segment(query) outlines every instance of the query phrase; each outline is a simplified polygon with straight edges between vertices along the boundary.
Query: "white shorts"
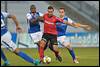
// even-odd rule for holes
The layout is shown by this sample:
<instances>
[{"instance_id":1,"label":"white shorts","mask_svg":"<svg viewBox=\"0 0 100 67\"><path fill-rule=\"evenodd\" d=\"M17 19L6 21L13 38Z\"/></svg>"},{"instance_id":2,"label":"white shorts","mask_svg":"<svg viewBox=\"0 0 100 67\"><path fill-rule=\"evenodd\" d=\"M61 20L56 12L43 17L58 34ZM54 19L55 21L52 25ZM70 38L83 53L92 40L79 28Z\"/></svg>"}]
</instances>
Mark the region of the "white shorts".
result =
<instances>
[{"instance_id":1,"label":"white shorts","mask_svg":"<svg viewBox=\"0 0 100 67\"><path fill-rule=\"evenodd\" d=\"M31 38L35 43L41 40L42 38L43 32L42 31L38 31L40 32L32 33L29 34Z\"/></svg>"},{"instance_id":2,"label":"white shorts","mask_svg":"<svg viewBox=\"0 0 100 67\"><path fill-rule=\"evenodd\" d=\"M61 44L59 45L66 46L69 42L70 44L70 40L65 36L61 36L57 37L58 44Z\"/></svg>"},{"instance_id":3,"label":"white shorts","mask_svg":"<svg viewBox=\"0 0 100 67\"><path fill-rule=\"evenodd\" d=\"M15 51L15 50L17 47L17 45L11 40L12 36L10 32L8 30L6 34L5 32L5 34L1 36L1 44L7 47L9 50L14 51Z\"/></svg>"}]
</instances>

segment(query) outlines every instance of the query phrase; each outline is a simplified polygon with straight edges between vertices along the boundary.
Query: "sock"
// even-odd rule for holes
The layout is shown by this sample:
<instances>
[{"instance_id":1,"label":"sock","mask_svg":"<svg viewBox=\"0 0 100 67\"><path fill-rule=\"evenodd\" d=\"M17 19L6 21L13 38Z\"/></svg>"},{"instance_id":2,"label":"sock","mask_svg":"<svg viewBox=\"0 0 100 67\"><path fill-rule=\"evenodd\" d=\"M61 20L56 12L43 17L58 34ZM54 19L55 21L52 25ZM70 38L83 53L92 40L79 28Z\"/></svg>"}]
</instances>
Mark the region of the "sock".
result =
<instances>
[{"instance_id":1,"label":"sock","mask_svg":"<svg viewBox=\"0 0 100 67\"><path fill-rule=\"evenodd\" d=\"M75 54L73 50L74 49L68 49L69 52L73 59L74 61L75 57Z\"/></svg>"},{"instance_id":2,"label":"sock","mask_svg":"<svg viewBox=\"0 0 100 67\"><path fill-rule=\"evenodd\" d=\"M8 60L4 62L5 64L9 64Z\"/></svg>"},{"instance_id":3,"label":"sock","mask_svg":"<svg viewBox=\"0 0 100 67\"><path fill-rule=\"evenodd\" d=\"M16 54L25 60L31 63L35 62L34 61L34 59L33 59L26 54L20 51L21 52L19 52Z\"/></svg>"},{"instance_id":4,"label":"sock","mask_svg":"<svg viewBox=\"0 0 100 67\"><path fill-rule=\"evenodd\" d=\"M59 52L54 50L52 51L54 52L56 57L57 57Z\"/></svg>"},{"instance_id":5,"label":"sock","mask_svg":"<svg viewBox=\"0 0 100 67\"><path fill-rule=\"evenodd\" d=\"M44 49L41 47L39 47L39 53L40 61L43 59L44 55Z\"/></svg>"},{"instance_id":6,"label":"sock","mask_svg":"<svg viewBox=\"0 0 100 67\"><path fill-rule=\"evenodd\" d=\"M8 61L5 55L1 49L1 58L5 61L3 62L8 62Z\"/></svg>"}]
</instances>

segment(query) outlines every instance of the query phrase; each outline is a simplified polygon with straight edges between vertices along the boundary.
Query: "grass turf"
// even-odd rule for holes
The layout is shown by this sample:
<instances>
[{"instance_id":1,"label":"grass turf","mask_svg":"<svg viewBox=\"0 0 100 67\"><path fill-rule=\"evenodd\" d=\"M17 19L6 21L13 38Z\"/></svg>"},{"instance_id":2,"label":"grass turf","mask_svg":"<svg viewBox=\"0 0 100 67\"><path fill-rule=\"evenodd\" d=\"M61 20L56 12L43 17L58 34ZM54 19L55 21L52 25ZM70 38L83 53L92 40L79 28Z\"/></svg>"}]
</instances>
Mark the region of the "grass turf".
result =
<instances>
[{"instance_id":1,"label":"grass turf","mask_svg":"<svg viewBox=\"0 0 100 67\"><path fill-rule=\"evenodd\" d=\"M53 52L51 51L49 50L51 49L46 49L45 54L46 55L51 57L52 61L50 64L43 64L39 66L99 66L99 48L73 48L75 52L76 56L77 56L80 63L78 64L73 63L72 59L67 49L65 48L60 48L59 50L63 60L61 63L58 61L56 59ZM11 52L5 49L3 49L3 50L7 57L10 62L10 65L13 66L33 66L33 64L27 62L22 59L18 56L17 56ZM36 59L39 58L38 51L38 50L34 48L32 49L21 49L23 52ZM1 64L3 64L3 62L1 59Z\"/></svg>"}]
</instances>

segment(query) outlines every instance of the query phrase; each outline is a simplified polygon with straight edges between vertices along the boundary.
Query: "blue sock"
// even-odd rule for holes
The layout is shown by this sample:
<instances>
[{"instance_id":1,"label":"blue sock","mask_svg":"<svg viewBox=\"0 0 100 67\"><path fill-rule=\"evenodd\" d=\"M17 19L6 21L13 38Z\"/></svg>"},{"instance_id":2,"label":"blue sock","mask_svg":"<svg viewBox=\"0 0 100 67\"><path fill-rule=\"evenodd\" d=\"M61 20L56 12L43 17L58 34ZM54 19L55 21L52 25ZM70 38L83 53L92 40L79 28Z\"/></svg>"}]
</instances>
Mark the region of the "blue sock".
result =
<instances>
[{"instance_id":1,"label":"blue sock","mask_svg":"<svg viewBox=\"0 0 100 67\"><path fill-rule=\"evenodd\" d=\"M73 60L76 59L75 56L75 54L73 49L68 49L69 52L73 59Z\"/></svg>"},{"instance_id":2,"label":"blue sock","mask_svg":"<svg viewBox=\"0 0 100 67\"><path fill-rule=\"evenodd\" d=\"M25 60L31 63L35 62L34 61L33 59L26 54L20 51L20 52L16 54Z\"/></svg>"},{"instance_id":3,"label":"blue sock","mask_svg":"<svg viewBox=\"0 0 100 67\"><path fill-rule=\"evenodd\" d=\"M4 61L5 63L7 60L7 59L5 55L1 49L1 57Z\"/></svg>"}]
</instances>

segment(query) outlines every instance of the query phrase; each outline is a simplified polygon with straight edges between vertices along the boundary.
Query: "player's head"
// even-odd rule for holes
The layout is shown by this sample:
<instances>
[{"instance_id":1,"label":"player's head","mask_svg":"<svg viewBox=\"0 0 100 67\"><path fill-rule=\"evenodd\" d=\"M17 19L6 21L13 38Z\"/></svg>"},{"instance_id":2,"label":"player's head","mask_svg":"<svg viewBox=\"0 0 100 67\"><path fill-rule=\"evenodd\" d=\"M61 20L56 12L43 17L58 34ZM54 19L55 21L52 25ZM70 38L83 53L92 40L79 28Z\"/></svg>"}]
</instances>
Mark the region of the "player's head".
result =
<instances>
[{"instance_id":1,"label":"player's head","mask_svg":"<svg viewBox=\"0 0 100 67\"><path fill-rule=\"evenodd\" d=\"M65 14L65 9L66 8L63 7L59 8L59 14L60 16L64 16Z\"/></svg>"},{"instance_id":2,"label":"player's head","mask_svg":"<svg viewBox=\"0 0 100 67\"><path fill-rule=\"evenodd\" d=\"M48 15L51 16L53 15L54 9L52 6L49 6L48 9Z\"/></svg>"},{"instance_id":3,"label":"player's head","mask_svg":"<svg viewBox=\"0 0 100 67\"><path fill-rule=\"evenodd\" d=\"M36 11L36 9L35 5L31 5L30 7L30 11L33 13L37 12Z\"/></svg>"}]
</instances>

